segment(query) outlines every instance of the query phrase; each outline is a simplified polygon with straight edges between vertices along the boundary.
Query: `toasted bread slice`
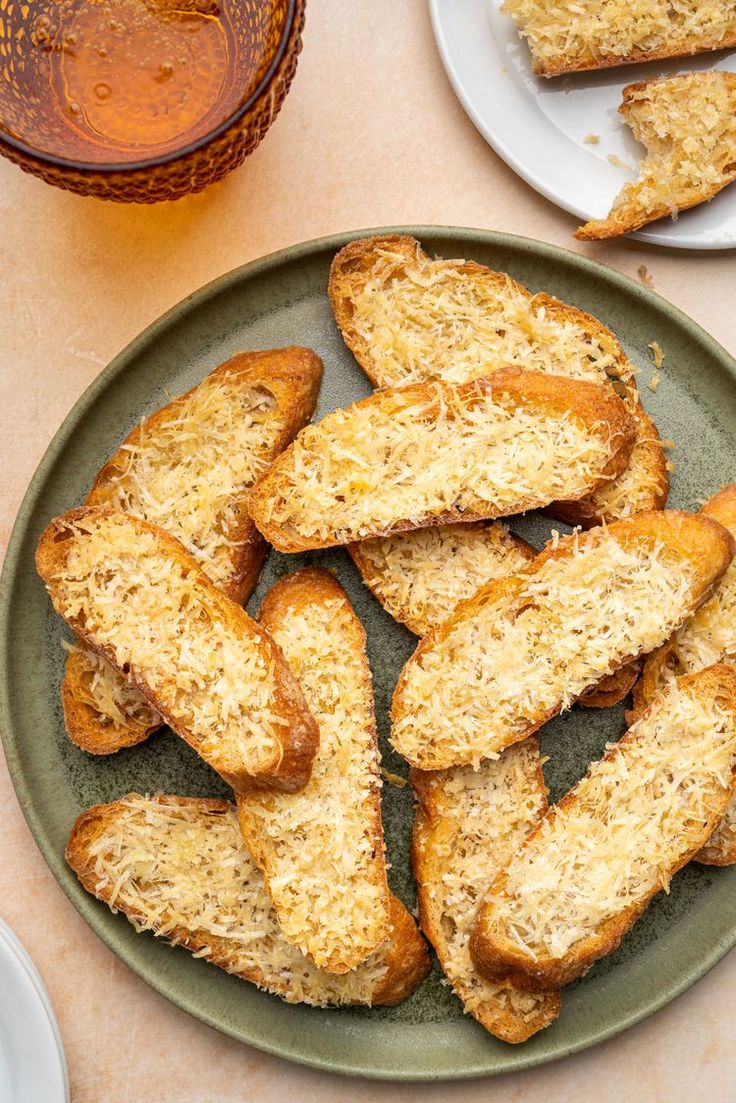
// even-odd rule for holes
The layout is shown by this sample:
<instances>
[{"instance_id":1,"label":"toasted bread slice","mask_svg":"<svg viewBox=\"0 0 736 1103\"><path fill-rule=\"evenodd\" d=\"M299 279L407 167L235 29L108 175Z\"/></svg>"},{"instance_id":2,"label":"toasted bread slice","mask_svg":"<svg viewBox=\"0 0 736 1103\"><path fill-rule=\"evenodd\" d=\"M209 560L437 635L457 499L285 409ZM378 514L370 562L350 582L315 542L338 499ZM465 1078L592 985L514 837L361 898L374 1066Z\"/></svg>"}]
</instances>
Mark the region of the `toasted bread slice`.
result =
<instances>
[{"instance_id":1,"label":"toasted bread slice","mask_svg":"<svg viewBox=\"0 0 736 1103\"><path fill-rule=\"evenodd\" d=\"M619 111L639 142L647 147L647 155L640 164L638 179L625 184L605 219L589 221L574 233L581 240L605 239L632 232L660 218L677 217L678 213L709 200L736 179L736 73L711 71L690 73L659 80L635 83L625 87ZM736 35L736 13L734 9L733 26Z\"/></svg>"},{"instance_id":2,"label":"toasted bread slice","mask_svg":"<svg viewBox=\"0 0 736 1103\"><path fill-rule=\"evenodd\" d=\"M209 580L183 545L163 530L130 514L82 507L52 521L40 538L35 561L56 609L79 638L114 665L141 692L149 703L237 792L259 787L297 790L307 783L318 741L318 730L297 682L270 636Z\"/></svg>"},{"instance_id":3,"label":"toasted bread slice","mask_svg":"<svg viewBox=\"0 0 736 1103\"><path fill-rule=\"evenodd\" d=\"M503 516L543 505L562 497L579 498L623 470L633 445L634 425L622 402L607 386L512 370L462 384L434 382L379 392L306 428L256 484L248 505L259 530L280 550L290 552L348 543L409 529Z\"/></svg>"},{"instance_id":4,"label":"toasted bread slice","mask_svg":"<svg viewBox=\"0 0 736 1103\"><path fill-rule=\"evenodd\" d=\"M736 663L736 560L723 576L713 594L667 643L646 658L641 677L634 689L633 719L644 711L664 688L681 675L695 672L716 663L726 661ZM696 859L706 864L727 865L736 862L736 799L730 803L720 824ZM736 484L731 484L720 491L704 504L701 513L718 521L736 537Z\"/></svg>"},{"instance_id":5,"label":"toasted bread slice","mask_svg":"<svg viewBox=\"0 0 736 1103\"><path fill-rule=\"evenodd\" d=\"M235 807L226 801L167 796L147 797L131 794L115 802L90 808L77 819L69 838L65 857L86 890L116 911L122 911L138 931L149 930L217 966L291 1002L323 1006L345 1004L399 1004L422 982L429 968L427 949L410 915L396 897L391 898L391 930L383 944L357 969L340 977L319 969L283 938L261 875L241 837Z\"/></svg>"},{"instance_id":6,"label":"toasted bread slice","mask_svg":"<svg viewBox=\"0 0 736 1103\"><path fill-rule=\"evenodd\" d=\"M517 572L536 555L535 549L508 530L505 524L496 521L463 523L420 529L348 545L348 550L366 585L389 614L420 637L445 620L460 601L472 596L485 582Z\"/></svg>"},{"instance_id":7,"label":"toasted bread slice","mask_svg":"<svg viewBox=\"0 0 736 1103\"><path fill-rule=\"evenodd\" d=\"M377 388L438 379L459 382L488 375L496 369L511 366L614 386L637 423L636 441L626 471L582 501L556 506L554 514L574 525L617 520L641 511L664 508L668 492L666 462L655 426L643 411L633 377L634 369L613 333L592 316L543 293L534 295L507 275L474 262L431 259L411 236L394 235L353 241L334 257L328 290L335 316L345 341L365 372Z\"/></svg>"},{"instance_id":8,"label":"toasted bread slice","mask_svg":"<svg viewBox=\"0 0 736 1103\"><path fill-rule=\"evenodd\" d=\"M729 0L712 0L704 5L701 0L681 0L676 4L655 3L632 6L620 0L582 0L573 6L562 4L551 5L543 0L504 0L502 10L513 18L520 35L527 40L531 53L534 74L546 77L678 57L689 57L697 53L722 49L736 45L736 14Z\"/></svg>"},{"instance_id":9,"label":"toasted bread slice","mask_svg":"<svg viewBox=\"0 0 736 1103\"><path fill-rule=\"evenodd\" d=\"M483 585L521 570L537 554L534 548L510 532L502 522L470 522L416 530L352 544L347 547L366 585L391 616L421 637L444 621L461 601L472 597ZM602 680L583 694L577 703L585 707L607 709L628 695L638 675L639 663L633 663Z\"/></svg>"},{"instance_id":10,"label":"toasted bread slice","mask_svg":"<svg viewBox=\"0 0 736 1103\"><path fill-rule=\"evenodd\" d=\"M721 817L736 784L736 669L725 664L682 678L666 689L628 733L589 768L588 773L549 813L493 883L482 903L470 947L480 972L491 978L515 970L540 985L565 985L586 971L598 959L614 950L657 892L668 889L672 876L694 856Z\"/></svg>"},{"instance_id":11,"label":"toasted bread slice","mask_svg":"<svg viewBox=\"0 0 736 1103\"><path fill-rule=\"evenodd\" d=\"M238 815L247 847L262 873L285 939L298 947L320 967L339 974L358 967L388 934L390 913L380 801L379 757L371 675L365 650L365 632L340 584L325 570L309 568L284 578L271 589L261 608L259 622L275 640L299 683L320 731L320 742L309 782L299 794L255 793L238 798Z\"/></svg>"},{"instance_id":12,"label":"toasted bread slice","mask_svg":"<svg viewBox=\"0 0 736 1103\"><path fill-rule=\"evenodd\" d=\"M705 600L730 563L736 545L730 533L711 518L674 511L654 512L554 541L520 574L488 584L422 640L400 675L392 707L394 747L418 768L435 769L478 762L529 736L554 715L574 702L587 688L665 640Z\"/></svg>"},{"instance_id":13,"label":"toasted bread slice","mask_svg":"<svg viewBox=\"0 0 736 1103\"><path fill-rule=\"evenodd\" d=\"M86 505L130 512L163 528L185 544L209 578L237 603L245 602L255 586L266 552L266 545L246 511L246 497L254 481L302 428L314 412L322 374L321 360L307 348L284 349L241 353L214 370L199 385L142 421L100 471L86 500ZM108 754L142 741L163 722L138 691L129 685L106 661L81 644L70 649L61 690L67 730L73 742L92 754Z\"/></svg>"},{"instance_id":14,"label":"toasted bread slice","mask_svg":"<svg viewBox=\"0 0 736 1103\"><path fill-rule=\"evenodd\" d=\"M412 853L414 871L418 886L419 912L422 929L436 950L442 968L466 1011L490 1032L508 1043L520 1043L550 1024L560 1012L560 999L558 991L530 992L506 982L487 981L477 974L469 953L469 942L478 907L490 881L505 867L547 810L547 797L536 738L531 738L505 752L497 761L484 763L478 772L466 767L434 772L412 771L411 781L419 803L414 822Z\"/></svg>"}]
</instances>

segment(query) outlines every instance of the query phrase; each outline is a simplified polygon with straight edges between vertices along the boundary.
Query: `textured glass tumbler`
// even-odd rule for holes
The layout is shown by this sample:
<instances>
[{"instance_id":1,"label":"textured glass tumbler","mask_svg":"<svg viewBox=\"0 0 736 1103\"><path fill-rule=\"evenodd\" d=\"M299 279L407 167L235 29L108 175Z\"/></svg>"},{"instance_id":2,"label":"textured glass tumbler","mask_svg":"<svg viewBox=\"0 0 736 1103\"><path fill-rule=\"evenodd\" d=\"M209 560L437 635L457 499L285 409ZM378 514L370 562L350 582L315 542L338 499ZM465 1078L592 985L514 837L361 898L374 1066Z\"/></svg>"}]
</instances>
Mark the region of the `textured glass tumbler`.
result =
<instances>
[{"instance_id":1,"label":"textured glass tumbler","mask_svg":"<svg viewBox=\"0 0 736 1103\"><path fill-rule=\"evenodd\" d=\"M198 191L235 169L258 145L278 113L295 74L304 23L305 0L0 0L0 153L46 182L85 195L127 202L156 202Z\"/></svg>"}]
</instances>

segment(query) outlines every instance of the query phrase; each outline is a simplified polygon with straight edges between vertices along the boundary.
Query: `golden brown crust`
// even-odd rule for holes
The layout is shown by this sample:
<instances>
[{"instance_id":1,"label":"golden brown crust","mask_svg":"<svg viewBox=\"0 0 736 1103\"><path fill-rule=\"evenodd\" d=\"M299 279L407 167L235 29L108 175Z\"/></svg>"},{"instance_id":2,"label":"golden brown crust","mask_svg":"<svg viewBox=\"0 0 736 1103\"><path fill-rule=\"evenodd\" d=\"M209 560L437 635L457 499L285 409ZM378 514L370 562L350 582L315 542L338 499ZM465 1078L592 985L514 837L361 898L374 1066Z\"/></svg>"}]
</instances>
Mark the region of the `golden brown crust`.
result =
<instances>
[{"instance_id":1,"label":"golden brown crust","mask_svg":"<svg viewBox=\"0 0 736 1103\"><path fill-rule=\"evenodd\" d=\"M663 683L663 669L668 666L674 676L679 676L688 672L679 663L673 646L674 640L669 640L659 648L647 656L639 678L633 688L633 708L626 714L627 724L632 724L650 705L659 692ZM736 528L736 483L724 487L704 503L698 514L712 519L728 529Z\"/></svg>"},{"instance_id":2,"label":"golden brown crust","mask_svg":"<svg viewBox=\"0 0 736 1103\"><path fill-rule=\"evenodd\" d=\"M637 660L624 666L612 674L605 677L594 686L581 695L577 703L583 707L600 709L612 707L624 699L631 692L639 673L641 663Z\"/></svg>"},{"instance_id":3,"label":"golden brown crust","mask_svg":"<svg viewBox=\"0 0 736 1103\"><path fill-rule=\"evenodd\" d=\"M376 250L385 247L405 254L408 267L415 264L420 242L408 235L386 235L379 237L354 240L340 250L333 259L328 280L328 294L336 321L344 341L363 370L375 387L380 388L384 386L384 382L377 373L369 343L356 332L353 323L353 313L352 300L355 292L361 288L372 267ZM475 262L458 260L453 263L457 271L471 278L479 278L486 282L494 283L500 287L510 285L521 293L527 294L526 289L510 277Z\"/></svg>"},{"instance_id":4,"label":"golden brown crust","mask_svg":"<svg viewBox=\"0 0 736 1103\"><path fill-rule=\"evenodd\" d=\"M634 447L637 457L637 462L646 473L648 489L643 493L635 487L634 494L638 491L641 497L634 512L665 509L669 493L669 480L666 455L657 428L641 406L635 384L632 380L624 389L626 394L625 406L636 421L636 441ZM545 511L552 516L573 527L578 526L587 529L601 523L610 523L617 519L604 502L594 496L574 502L556 502Z\"/></svg>"},{"instance_id":5,"label":"golden brown crust","mask_svg":"<svg viewBox=\"0 0 736 1103\"><path fill-rule=\"evenodd\" d=\"M53 520L42 534L36 552L36 565L57 610L65 618L77 637L86 642L91 649L104 658L135 686L172 729L199 753L198 741L142 681L132 664L129 671L119 670L112 649L98 644L89 630L82 613L65 617L59 577L64 565L69 542L75 538L75 530L96 519L122 517L134 532L152 534L171 562L177 562L187 571L193 590L206 595L209 605L218 609L223 622L244 639L255 638L263 649L264 661L271 664L274 684L273 701L278 714L289 724L281 738L281 753L261 775L255 776L245 773L241 767L217 770L236 791L248 791L255 787L275 788L290 791L301 789L307 782L318 743L318 728L305 703L300 689L275 643L239 606L224 595L207 577L193 558L177 540L157 527L134 517L105 510L81 507Z\"/></svg>"},{"instance_id":6,"label":"golden brown crust","mask_svg":"<svg viewBox=\"0 0 736 1103\"><path fill-rule=\"evenodd\" d=\"M218 367L199 384L148 417L131 432L99 472L85 501L88 507L114 508L117 482L127 466L130 447L138 446L144 432L150 439L202 385L210 386L217 381L227 381L236 396L238 389L261 388L271 393L276 400L280 416L284 417L283 427L270 452L271 459L279 454L310 419L316 406L322 375L322 362L316 354L307 348L290 347L282 349L240 353ZM123 721L102 715L94 705L86 686L93 673L83 651L76 648L69 654L61 687L65 724L71 741L91 754L110 754L142 742L159 727L161 723L141 723L131 716ZM245 604L254 589L267 554L267 546L241 502L238 508L238 520L229 538L232 542L230 574L221 590L234 601Z\"/></svg>"},{"instance_id":7,"label":"golden brown crust","mask_svg":"<svg viewBox=\"0 0 736 1103\"><path fill-rule=\"evenodd\" d=\"M400 901L391 895L392 940L386 954L387 972L373 993L372 1005L395 1005L407 998L426 977L430 964L426 945L409 913ZM109 905L114 887L111 883L100 887L90 856L91 848L114 814L118 801L107 805L98 805L82 813L72 828L66 848L66 860L88 892ZM165 933L167 941L196 953L209 948L208 961L242 979L264 987L264 977L257 971L236 971L228 940L206 932L176 926ZM232 808L228 801L159 795L150 799L169 806L186 806L203 812L227 814ZM128 918L140 924L147 924L148 916L133 907L123 907L116 901L116 908L123 911ZM269 990L281 995L288 995L286 985L280 993L269 983Z\"/></svg>"},{"instance_id":8,"label":"golden brown crust","mask_svg":"<svg viewBox=\"0 0 736 1103\"><path fill-rule=\"evenodd\" d=\"M619 207L615 206L604 219L592 219L574 231L575 239L589 241L604 240L634 232L653 222L673 215L673 205L671 200L645 208L633 201ZM689 195L682 194L677 198L676 213L690 209L711 199L736 179L736 165L730 172L719 180L708 184L704 184ZM661 78L656 81L643 81L630 84L623 89L622 102L618 110L626 118L630 105L637 95L656 84L672 78ZM736 74L722 73L722 78L736 90ZM731 40L724 42L723 46L736 45L736 33ZM665 54L661 56L679 56L693 51L684 50L677 54ZM723 48L706 46L702 49ZM637 136L643 143L645 138Z\"/></svg>"},{"instance_id":9,"label":"golden brown crust","mask_svg":"<svg viewBox=\"0 0 736 1103\"><path fill-rule=\"evenodd\" d=\"M427 411L435 409L440 413L438 395L458 393L468 403L488 397L512 410L523 409L544 419L570 413L609 448L609 457L594 484L580 493L580 498L625 470L635 437L635 424L621 400L605 386L587 382L516 369L501 369L488 377L457 385L437 381L381 390L347 408L359 417L360 411L380 408L388 414L408 403L421 403ZM289 523L274 523L270 518L269 502L282 496L281 483L288 478L293 462L293 446L289 446L277 459L266 474L256 482L249 500L249 509L259 530L281 552L294 552L352 542L358 534L341 535L333 532L325 539L304 537ZM413 518L398 517L393 523L359 534L361 539L424 527L486 519L521 512L546 504L543 500L520 498L512 507L495 508L492 502L478 500L476 508L454 509ZM380 463L368 474L377 484L383 480ZM399 515L401 503L396 502Z\"/></svg>"},{"instance_id":10,"label":"golden brown crust","mask_svg":"<svg viewBox=\"0 0 736 1103\"><path fill-rule=\"evenodd\" d=\"M123 724L111 718L109 723L100 724L100 713L91 701L87 685L91 672L88 656L77 646L69 651L60 688L63 711L67 733L74 744L91 754L107 755L143 742L162 725L160 719L152 723L139 723L134 717L128 716Z\"/></svg>"},{"instance_id":11,"label":"golden brown crust","mask_svg":"<svg viewBox=\"0 0 736 1103\"><path fill-rule=\"evenodd\" d=\"M486 910L482 907L471 941L471 955L481 974L491 979L499 975L512 977L520 986L526 984L532 989L566 985L584 974L596 961L616 950L624 936L641 916L651 900L661 888L661 884L652 889L646 896L599 925L594 933L576 942L573 948L561 957L538 954L532 959L507 940L497 945L486 929ZM701 672L678 679L678 685L683 688L696 684L698 694L719 699L725 709L736 713L736 669L726 664L720 664ZM692 859L710 835L727 805L736 781L736 757L731 767L731 788L724 788L720 806L704 821L699 841L674 861L662 860L662 876L668 880ZM545 821L553 821L559 812L576 805L577 796L574 788L548 811ZM619 755L636 736L635 731L625 732L617 744L607 750L602 759L607 760ZM504 888L508 876L504 870L494 884L494 891ZM541 824L528 838L533 840L543 828Z\"/></svg>"},{"instance_id":12,"label":"golden brown crust","mask_svg":"<svg viewBox=\"0 0 736 1103\"><path fill-rule=\"evenodd\" d=\"M393 928L390 947L386 959L388 970L374 994L373 1004L387 1006L394 1006L401 1002L419 986L426 977L430 968L430 961L427 946L410 914L401 902L391 893L390 900L390 921Z\"/></svg>"},{"instance_id":13,"label":"golden brown crust","mask_svg":"<svg viewBox=\"0 0 736 1103\"><path fill-rule=\"evenodd\" d=\"M395 620L404 625L412 632L420 637L430 631L433 625L429 623L428 618L418 616L409 604L400 608L394 605L390 608L384 600L381 590L381 574L376 572L375 561L365 551L364 542L359 541L348 545L346 549L350 555L362 578L363 582L377 600ZM503 536L518 554L529 561L537 555L536 549L514 533L508 532ZM494 522L478 522L477 524L487 529L490 536ZM448 564L448 570L453 570L452 564Z\"/></svg>"},{"instance_id":14,"label":"golden brown crust","mask_svg":"<svg viewBox=\"0 0 736 1103\"><path fill-rule=\"evenodd\" d=\"M572 323L608 351L616 366L606 369L615 392L623 399L629 412L637 421L637 449L646 484L635 486L636 504L631 513L664 508L669 490L666 462L656 428L641 408L631 365L615 335L595 317L544 292L533 295L523 286L509 276L472 261L446 261L459 273L484 285L498 287L500 293L511 288L517 296L528 299L530 311L538 308L561 325ZM355 240L339 251L333 259L328 285L328 292L337 323L346 344L375 387L385 386L368 341L358 333L354 323L354 301L371 275L378 251L384 250L405 255L407 268L416 267L418 257L426 258L417 239L406 235L387 236ZM589 526L621 519L622 514L613 512L605 501L585 498L579 502L558 503L548 512L571 525Z\"/></svg>"},{"instance_id":15,"label":"golden brown crust","mask_svg":"<svg viewBox=\"0 0 736 1103\"><path fill-rule=\"evenodd\" d=\"M352 662L351 676L358 680L364 700L370 703L369 711L354 720L370 731L372 750L377 764L379 760L378 738L373 707L373 687L366 652L366 634L361 622L353 611L345 591L332 574L321 568L310 567L286 577L273 586L262 603L258 620L268 633L278 638L280 632L288 634L289 624L301 611L322 603L331 608L339 601L349 618L342 621L339 629L345 649L349 648ZM374 859L365 874L382 898L375 906L372 942L354 946L351 953L337 947L315 964L333 973L344 973L357 967L387 935L391 922L379 785L375 784L363 809L363 821L371 841ZM278 914L281 900L270 891L270 878L273 874L273 838L262 831L262 820L252 809L259 806L278 814L280 796L273 793L253 793L237 799L239 821L248 850L263 874L265 884ZM335 877L335 867L326 855L322 855L325 877ZM319 727L325 718L313 707L313 714ZM303 846L309 841L299 831ZM315 801L320 800L318 792L314 796ZM315 762L319 762L320 746Z\"/></svg>"},{"instance_id":16,"label":"golden brown crust","mask_svg":"<svg viewBox=\"0 0 736 1103\"><path fill-rule=\"evenodd\" d=\"M689 672L678 655L675 637L647 657L640 676L634 687L632 709L626 713L627 724L631 725L648 708L663 686L669 679ZM703 864L721 866L736 864L736 832L729 830L719 830L695 856L695 860ZM732 531L736 528L736 483L723 488L709 499L702 507L701 514L712 518ZM718 590L712 600L717 601ZM729 657L724 654L723 662Z\"/></svg>"},{"instance_id":17,"label":"golden brown crust","mask_svg":"<svg viewBox=\"0 0 736 1103\"><path fill-rule=\"evenodd\" d=\"M644 540L655 546L663 542L672 554L688 562L693 573L692 589L696 596L686 615L690 615L709 597L734 555L736 542L728 530L712 518L680 511L650 511L587 533L585 539L595 545L612 535L623 549L638 548ZM573 557L578 543L574 535L550 543L527 568L515 575L489 583L472 598L460 603L454 614L422 639L401 672L395 690L391 708L392 722L396 725L404 713L404 695L411 668L422 659L423 654L446 640L459 621L473 620L489 602L507 597L510 603L524 586L526 578L537 573L547 561ZM523 729L517 731L504 747L529 737L560 710L558 706L541 713ZM455 764L445 761L412 761L412 765L426 769L440 769ZM612 674L639 658L638 652L622 657Z\"/></svg>"},{"instance_id":18,"label":"golden brown crust","mask_svg":"<svg viewBox=\"0 0 736 1103\"><path fill-rule=\"evenodd\" d=\"M420 927L434 948L441 966L446 969L448 943L442 910L437 904L430 886L441 880L443 868L437 853L454 845L455 826L444 814L437 797L445 771L424 771L412 769L410 775L412 787L418 802L415 812L412 836L412 865L417 883ZM466 1004L461 985L452 986L468 1012L491 1034L510 1044L520 1044L547 1026L559 1015L561 1004L559 991L540 992L534 1011L523 1015L515 1013L506 1001L490 995L478 1006L472 1007ZM536 777L529 780L536 785L541 815L547 811L547 791L539 759L537 759ZM517 987L510 980L509 987Z\"/></svg>"},{"instance_id":19,"label":"golden brown crust","mask_svg":"<svg viewBox=\"0 0 736 1103\"><path fill-rule=\"evenodd\" d=\"M691 57L701 53L727 49L736 45L736 33L716 40L693 36L678 47L663 47L658 51L636 50L625 56L590 57L576 61L554 65L546 65L534 57L533 64L533 71L536 75L550 78L567 75L572 73L608 69L626 65L657 61L672 58Z\"/></svg>"}]
</instances>

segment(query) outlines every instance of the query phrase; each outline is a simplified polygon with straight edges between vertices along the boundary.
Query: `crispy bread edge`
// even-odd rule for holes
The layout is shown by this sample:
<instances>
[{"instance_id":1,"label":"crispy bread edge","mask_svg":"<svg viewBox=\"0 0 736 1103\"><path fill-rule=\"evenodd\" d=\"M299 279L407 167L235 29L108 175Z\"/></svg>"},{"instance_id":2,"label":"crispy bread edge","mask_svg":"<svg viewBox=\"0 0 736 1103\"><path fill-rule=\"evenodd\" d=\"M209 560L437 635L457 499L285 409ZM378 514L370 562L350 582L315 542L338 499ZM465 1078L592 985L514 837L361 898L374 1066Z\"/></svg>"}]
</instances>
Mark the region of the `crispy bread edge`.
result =
<instances>
[{"instance_id":1,"label":"crispy bread edge","mask_svg":"<svg viewBox=\"0 0 736 1103\"><path fill-rule=\"evenodd\" d=\"M440 782L443 771L424 771L412 769L410 779L417 802L414 819L411 849L412 865L417 885L420 927L434 948L441 966L444 970L446 951L446 940L442 925L442 912L433 902L427 886L427 880L437 880L429 872L433 864L432 853L435 837L442 834L443 819L435 796L435 785ZM525 1019L500 1005L494 1007L492 1000L474 1012L465 1007L464 993L461 985L452 984L453 990L467 1012L493 1035L510 1044L519 1044L552 1023L560 1013L561 1003L559 991L539 992L539 1007L535 1016ZM543 814L547 808L547 790L538 759L535 778L540 798L540 810Z\"/></svg>"},{"instance_id":2,"label":"crispy bread edge","mask_svg":"<svg viewBox=\"0 0 736 1103\"><path fill-rule=\"evenodd\" d=\"M430 964L426 945L409 913L397 898L391 895L392 942L385 957L387 972L373 993L372 1005L395 1005L407 998L426 977ZM117 801L92 807L80 815L71 829L65 853L67 862L86 890L109 906L110 886L98 892L92 864L89 859L89 847L121 802ZM210 947L209 962L261 988L264 983L262 975L256 972L234 972L231 952L226 939L211 934L176 927L166 935L167 940L194 953ZM158 795L152 798L165 806L195 806L202 812L228 812L232 806L228 801ZM130 919L145 922L146 916L133 909L123 909L118 907ZM285 988L279 993L270 984L268 990L278 995L287 995Z\"/></svg>"},{"instance_id":3,"label":"crispy bread edge","mask_svg":"<svg viewBox=\"0 0 736 1103\"><path fill-rule=\"evenodd\" d=\"M710 595L733 558L736 542L726 528L712 518L680 511L649 511L588 533L584 539L598 542L613 533L624 547L630 542L635 544L644 538L656 543L666 539L669 547L696 567L696 582L701 588L682 621L688 618ZM489 583L468 600L461 602L448 619L422 639L400 673L394 693L391 708L392 723L396 723L403 711L403 695L409 672L425 652L444 640L457 623L474 617L486 603L506 594L510 601L523 586L527 577L532 576L550 559L568 558L574 551L577 537L573 535L559 539L557 545L548 545L528 567L515 575ZM533 734L560 710L551 708L528 725L512 742L518 742ZM436 760L424 762L409 759L411 766L423 769L442 769L461 763ZM622 657L618 670L640 657L639 652ZM703 554L703 543L707 533L711 538L710 559ZM512 743L491 749L499 752Z\"/></svg>"},{"instance_id":4,"label":"crispy bread edge","mask_svg":"<svg viewBox=\"0 0 736 1103\"><path fill-rule=\"evenodd\" d=\"M254 787L278 788L292 791L303 787L307 782L318 743L318 728L307 707L300 689L275 642L237 605L212 584L183 546L165 531L130 515L85 507L80 507L53 520L42 534L36 552L36 566L53 601L57 594L55 578L64 563L63 546L73 535L74 526L83 525L86 519L119 516L139 532L152 533L171 559L185 565L192 580L220 610L223 621L236 631L257 640L260 646L271 654L275 684L274 696L280 713L290 724L282 740L282 753L274 757L272 768L257 777L238 771L223 771L220 776L235 789L247 791ZM126 674L115 664L112 648L97 646L87 633L82 617L67 621L75 634L115 667L130 683L135 686L177 734L198 751L196 743L150 690L144 686L134 670Z\"/></svg>"},{"instance_id":5,"label":"crispy bread edge","mask_svg":"<svg viewBox=\"0 0 736 1103\"><path fill-rule=\"evenodd\" d=\"M417 400L440 390L459 390L463 395L507 399L513 409L532 409L542 417L570 412L612 448L609 459L592 485L580 492L582 498L598 486L625 470L634 443L635 423L619 396L603 385L511 368L498 370L489 377L482 377L458 386L436 381L380 390L349 407L350 412L381 405L390 413L396 403ZM274 524L266 518L269 500L280 494L279 481L291 462L293 446L289 446L278 458L271 467L254 485L249 501L249 509L261 533L281 552L294 552L332 546L339 542L333 537L317 540L302 537L287 524ZM457 522L490 519L498 515L490 505L484 509L470 507L462 512L454 509L412 520L401 519L369 535L380 536L413 529ZM513 510L505 509L503 513L520 512L546 503L541 499L520 499Z\"/></svg>"},{"instance_id":6,"label":"crispy bread edge","mask_svg":"<svg viewBox=\"0 0 736 1103\"><path fill-rule=\"evenodd\" d=\"M273 586L262 603L258 620L268 633L274 633L281 628L288 630L289 617L296 611L311 605L339 600L345 603L349 621L350 645L356 664L361 666L360 684L367 700L371 702L370 716L365 717L370 729L372 746L378 763L378 738L373 707L373 686L365 648L366 637L364 628L354 611L344 590L330 572L321 568L309 567L284 578ZM370 834L376 858L371 868L373 883L382 891L383 901L382 912L375 917L375 937L371 943L360 947L350 956L334 951L319 960L312 954L308 954L318 967L334 973L344 973L359 966L387 935L390 927L390 897L387 878L379 785L375 785L372 798L364 810L364 822L370 825ZM270 877L273 872L269 841L261 832L258 818L249 815L249 804L264 801L273 804L274 796L254 793L239 797L237 803L239 822L248 849L263 874L266 887L278 916L280 902L271 894Z\"/></svg>"},{"instance_id":7,"label":"crispy bread edge","mask_svg":"<svg viewBox=\"0 0 736 1103\"><path fill-rule=\"evenodd\" d=\"M486 928L487 906L481 906L477 923L471 939L471 954L480 973L490 978L510 973L520 985L526 984L533 989L554 985L564 986L582 975L598 960L614 951L660 889L655 887L644 897L600 925L596 932L579 941L573 950L560 957L537 956L534 962L507 941L501 946L488 936ZM736 669L726 664L720 664L677 680L680 687L696 685L699 693L726 696L732 711L736 713ZM670 878L693 858L713 831L728 803L736 783L736 759L733 760L731 776L731 790L724 789L721 806L702 827L701 840L667 868ZM576 797L575 787L550 809L545 819L553 821L558 811L575 804ZM616 748L625 747L637 733L629 730L602 756L605 761L622 752ZM504 889L508 873L503 870L494 883L495 888ZM528 838L534 838L541 829L541 825Z\"/></svg>"},{"instance_id":8,"label":"crispy bread edge","mask_svg":"<svg viewBox=\"0 0 736 1103\"><path fill-rule=\"evenodd\" d=\"M272 391L282 409L287 411L286 424L272 452L274 458L286 447L314 413L323 371L321 359L309 349L299 347L239 353L216 368L194 387L145 419L145 432L152 432L204 384L233 376L236 386L261 386ZM98 711L87 701L81 681L89 669L80 651L72 651L68 656L61 685L62 702L66 729L72 742L88 753L102 755L141 743L161 725L144 726L135 722L100 724ZM257 582L269 548L251 518L243 511L232 540L239 546L233 549L231 574L223 590L232 600L242 604L249 598ZM85 505L109 508L109 486L126 458L124 448L140 440L142 429L140 423L129 434L99 472L85 501Z\"/></svg>"}]
</instances>

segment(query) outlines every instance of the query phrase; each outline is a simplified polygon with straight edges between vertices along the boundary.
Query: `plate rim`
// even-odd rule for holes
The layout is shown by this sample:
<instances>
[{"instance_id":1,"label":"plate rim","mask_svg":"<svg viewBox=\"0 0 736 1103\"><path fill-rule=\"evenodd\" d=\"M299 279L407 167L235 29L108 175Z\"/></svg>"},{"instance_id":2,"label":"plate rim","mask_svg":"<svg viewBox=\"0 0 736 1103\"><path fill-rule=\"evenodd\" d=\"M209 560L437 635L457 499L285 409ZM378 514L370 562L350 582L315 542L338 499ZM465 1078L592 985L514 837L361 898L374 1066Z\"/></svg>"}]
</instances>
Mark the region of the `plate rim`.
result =
<instances>
[{"instance_id":1,"label":"plate rim","mask_svg":"<svg viewBox=\"0 0 736 1103\"><path fill-rule=\"evenodd\" d=\"M442 6L448 0L428 0L428 4L434 40L445 74L460 105L483 139L504 162L531 188L561 210L585 222L597 216L575 203L562 198L547 186L543 178L532 168L519 159L506 142L490 128L467 93L461 80L459 71L449 49L443 23ZM724 241L696 242L692 238L670 239L655 231L647 228L622 235L618 240L630 240L664 249L674 249L695 252L724 252L736 250L736 240ZM490 0L473 0L486 8ZM684 57L683 64L689 59Z\"/></svg>"},{"instance_id":2,"label":"plate rim","mask_svg":"<svg viewBox=\"0 0 736 1103\"><path fill-rule=\"evenodd\" d=\"M286 263L296 263L312 255L337 250L356 238L399 234L457 241L531 254L583 272L627 292L673 320L719 362L730 377L736 382L736 358L686 313L652 289L637 283L633 278L588 257L556 245L505 232L445 225L401 225L367 228L331 234L289 246L238 266L191 292L148 325L103 368L68 411L41 458L26 488L12 529L0 579L0 644L6 644L0 650L0 731L9 773L22 811L35 842L59 886L95 935L129 968L150 987L185 1012L226 1035L259 1050L322 1071L389 1082L442 1082L500 1075L538 1066L577 1053L607 1040L654 1014L697 982L736 945L736 925L729 935L716 942L702 960L675 984L646 1001L627 1016L587 1037L561 1046L555 1054L529 1052L518 1046L512 1050L515 1060L511 1066L490 1068L479 1063L452 1072L371 1068L340 1059L295 1052L289 1041L249 1039L202 1009L193 1008L147 971L136 956L118 943L105 921L106 911L95 917L96 901L83 890L49 838L41 816L34 805L30 783L23 773L12 730L8 662L11 625L9 616L13 587L29 522L41 490L58 457L90 405L127 366L128 361L187 312L243 281Z\"/></svg>"},{"instance_id":3,"label":"plate rim","mask_svg":"<svg viewBox=\"0 0 736 1103\"><path fill-rule=\"evenodd\" d=\"M38 970L27 949L14 930L4 919L0 916L0 943L5 947L9 960L13 962L18 976L24 977L28 982L40 1017L48 1027L47 1040L49 1044L46 1049L44 1058L49 1069L52 1065L58 1071L64 1099L59 1099L56 1103L70 1103L70 1084L65 1052L58 1021L49 994Z\"/></svg>"}]
</instances>

